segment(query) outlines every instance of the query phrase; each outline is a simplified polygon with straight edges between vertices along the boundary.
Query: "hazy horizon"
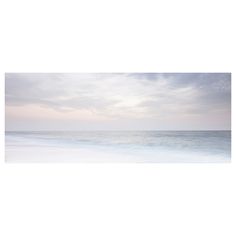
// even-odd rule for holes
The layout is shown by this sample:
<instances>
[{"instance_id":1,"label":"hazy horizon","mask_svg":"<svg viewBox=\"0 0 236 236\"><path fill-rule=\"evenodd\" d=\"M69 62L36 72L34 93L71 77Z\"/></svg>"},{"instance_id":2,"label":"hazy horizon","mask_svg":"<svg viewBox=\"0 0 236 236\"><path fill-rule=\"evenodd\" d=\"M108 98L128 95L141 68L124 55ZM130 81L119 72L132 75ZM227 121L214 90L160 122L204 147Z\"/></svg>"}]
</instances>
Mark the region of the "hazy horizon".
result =
<instances>
[{"instance_id":1,"label":"hazy horizon","mask_svg":"<svg viewBox=\"0 0 236 236\"><path fill-rule=\"evenodd\" d=\"M6 73L5 87L6 105L5 122L6 132L11 131L122 131L182 131L231 130L231 73L87 73L83 74L79 73Z\"/></svg>"},{"instance_id":2,"label":"hazy horizon","mask_svg":"<svg viewBox=\"0 0 236 236\"><path fill-rule=\"evenodd\" d=\"M214 131L231 131L231 129L208 129L200 130L202 129L194 130L189 129L181 130L167 130L169 129L161 130L154 129L146 130L140 130L142 129L136 130L94 130L84 130L80 129L82 130L5 130L5 132L117 132L115 131L124 132L129 132L142 131L146 132L151 131L161 131L159 132L166 131L171 131L175 132L180 131Z\"/></svg>"}]
</instances>

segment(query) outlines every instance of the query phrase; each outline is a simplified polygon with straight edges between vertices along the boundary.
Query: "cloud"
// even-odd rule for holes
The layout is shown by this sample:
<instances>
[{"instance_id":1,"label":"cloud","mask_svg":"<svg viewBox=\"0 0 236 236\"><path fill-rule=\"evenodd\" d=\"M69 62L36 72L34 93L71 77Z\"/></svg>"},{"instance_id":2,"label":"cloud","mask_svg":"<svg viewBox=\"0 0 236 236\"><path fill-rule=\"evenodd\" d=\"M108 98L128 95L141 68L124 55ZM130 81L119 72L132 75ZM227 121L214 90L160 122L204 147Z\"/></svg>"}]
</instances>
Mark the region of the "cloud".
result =
<instances>
[{"instance_id":1,"label":"cloud","mask_svg":"<svg viewBox=\"0 0 236 236\"><path fill-rule=\"evenodd\" d=\"M165 120L171 120L175 123L174 119L179 120L189 119L189 121L198 119L210 125L210 120L214 117L221 117L222 121L224 116L227 127L230 127L231 101L231 75L228 73L96 73L92 74L88 73L83 74L69 73L6 73L6 106L10 108L13 107L40 107L46 110L53 110L57 112L58 116L66 112L73 114L79 114L75 118L86 117L81 114L93 114L97 118L101 117L109 119L127 119L142 120L145 122L150 122L146 119L152 120L153 123ZM19 115L21 109L17 109Z\"/></svg>"}]
</instances>

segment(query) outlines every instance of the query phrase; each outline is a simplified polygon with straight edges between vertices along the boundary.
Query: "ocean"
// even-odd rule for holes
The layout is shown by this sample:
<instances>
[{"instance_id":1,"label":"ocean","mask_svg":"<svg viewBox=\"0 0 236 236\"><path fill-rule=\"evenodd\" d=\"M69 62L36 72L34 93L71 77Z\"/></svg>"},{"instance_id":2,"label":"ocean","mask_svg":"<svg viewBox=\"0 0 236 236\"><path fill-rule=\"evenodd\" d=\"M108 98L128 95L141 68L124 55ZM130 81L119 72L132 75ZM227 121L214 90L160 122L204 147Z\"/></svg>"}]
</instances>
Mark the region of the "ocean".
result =
<instances>
[{"instance_id":1,"label":"ocean","mask_svg":"<svg viewBox=\"0 0 236 236\"><path fill-rule=\"evenodd\" d=\"M222 162L230 162L231 158L231 131L52 131L16 132L8 131L5 136L5 158L7 162L139 162L143 163L156 162L164 163L174 162L199 163L203 162L207 163Z\"/></svg>"}]
</instances>

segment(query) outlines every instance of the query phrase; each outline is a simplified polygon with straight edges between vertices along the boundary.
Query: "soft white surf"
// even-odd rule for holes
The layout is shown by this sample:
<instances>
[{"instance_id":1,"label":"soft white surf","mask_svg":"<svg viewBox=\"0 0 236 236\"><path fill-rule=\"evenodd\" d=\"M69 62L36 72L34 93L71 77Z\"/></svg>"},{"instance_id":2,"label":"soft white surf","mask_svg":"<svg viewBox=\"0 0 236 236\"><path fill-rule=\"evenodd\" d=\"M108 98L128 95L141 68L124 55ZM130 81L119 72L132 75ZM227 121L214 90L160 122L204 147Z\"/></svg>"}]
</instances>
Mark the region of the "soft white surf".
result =
<instances>
[{"instance_id":1,"label":"soft white surf","mask_svg":"<svg viewBox=\"0 0 236 236\"><path fill-rule=\"evenodd\" d=\"M40 141L36 139L12 136L8 135L6 139L5 161L11 163L46 163L64 162L95 163L110 163L114 162L129 163L198 163L215 163L230 162L230 158L226 158L221 155L214 154L209 155L195 152L187 152L183 150L179 151L168 150L159 148L157 149L148 148L140 149L135 148L125 149L119 148L115 146L107 146L103 147L95 145L87 147L76 145L59 144L54 142Z\"/></svg>"},{"instance_id":2,"label":"soft white surf","mask_svg":"<svg viewBox=\"0 0 236 236\"><path fill-rule=\"evenodd\" d=\"M191 156L184 154L180 155L175 153L164 153L160 152L155 155L137 155L106 152L105 151L97 150L96 151L83 148L70 149L58 148L39 148L41 147L28 148L27 147L17 148L11 147L6 149L6 162L38 163L53 162L75 162L94 163L102 162L100 163L122 162L151 163L155 162L160 163L185 163L195 163L199 162L204 163L229 162L219 156L203 156L195 155L191 154Z\"/></svg>"}]
</instances>

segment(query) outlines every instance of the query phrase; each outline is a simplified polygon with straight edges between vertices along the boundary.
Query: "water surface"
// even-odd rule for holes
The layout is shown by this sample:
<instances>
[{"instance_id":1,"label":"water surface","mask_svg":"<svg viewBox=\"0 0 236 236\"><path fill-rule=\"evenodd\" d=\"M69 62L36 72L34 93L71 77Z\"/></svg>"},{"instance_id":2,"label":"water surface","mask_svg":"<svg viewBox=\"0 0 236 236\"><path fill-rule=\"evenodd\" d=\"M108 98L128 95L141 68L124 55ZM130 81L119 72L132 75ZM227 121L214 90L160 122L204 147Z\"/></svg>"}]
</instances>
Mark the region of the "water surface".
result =
<instances>
[{"instance_id":1,"label":"water surface","mask_svg":"<svg viewBox=\"0 0 236 236\"><path fill-rule=\"evenodd\" d=\"M18 151L19 156L22 149L30 151L38 149L46 151L59 148L64 150L68 150L68 161L70 157L70 150L87 150L94 151L94 157L96 152L100 152L112 155L115 154L131 156L130 160L135 162L141 158L143 162L164 162L171 156L171 160L178 162L226 162L230 161L231 155L231 131L49 131L43 131L35 132L6 132L6 159L11 158L12 153L11 150ZM32 153L32 159L34 158L34 154ZM86 156L82 158L86 160Z\"/></svg>"}]
</instances>

